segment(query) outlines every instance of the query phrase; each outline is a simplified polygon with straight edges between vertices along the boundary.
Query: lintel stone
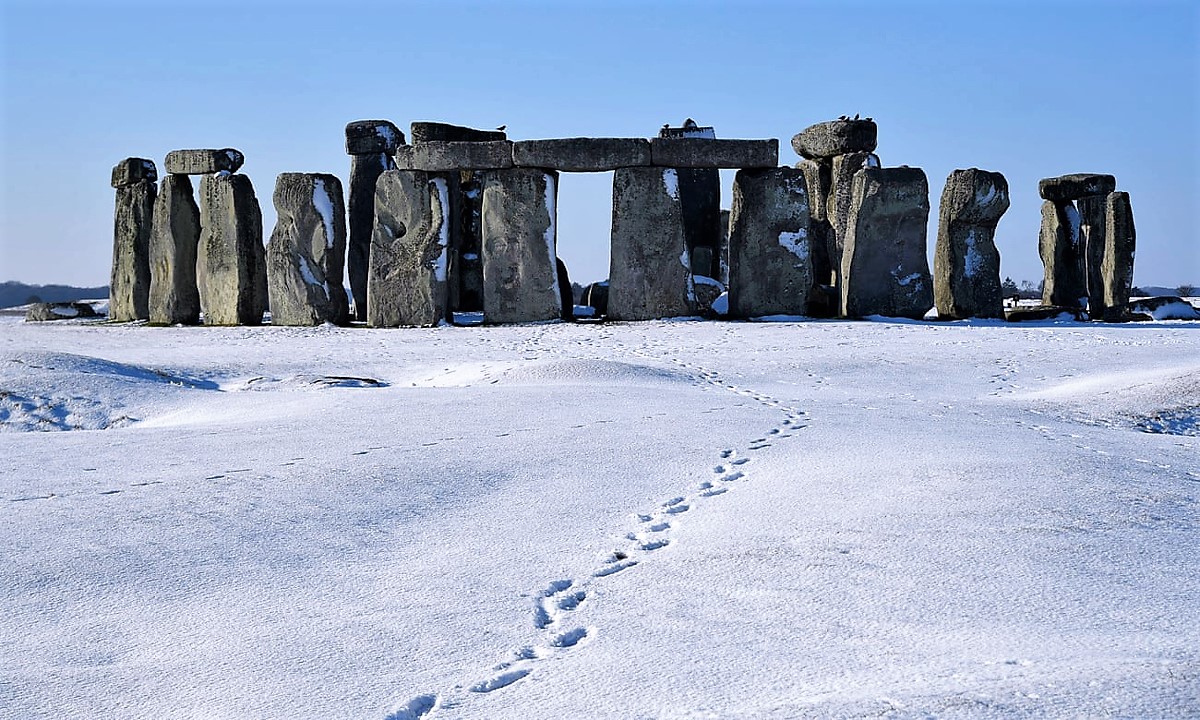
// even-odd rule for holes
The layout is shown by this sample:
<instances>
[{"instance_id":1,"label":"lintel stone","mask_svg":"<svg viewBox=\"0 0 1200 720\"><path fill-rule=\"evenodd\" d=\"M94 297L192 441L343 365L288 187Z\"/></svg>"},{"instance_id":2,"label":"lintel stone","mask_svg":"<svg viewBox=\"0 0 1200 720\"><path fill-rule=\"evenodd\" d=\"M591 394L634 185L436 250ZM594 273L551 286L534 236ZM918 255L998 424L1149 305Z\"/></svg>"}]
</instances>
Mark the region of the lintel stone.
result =
<instances>
[{"instance_id":1,"label":"lintel stone","mask_svg":"<svg viewBox=\"0 0 1200 720\"><path fill-rule=\"evenodd\" d=\"M142 180L157 181L157 170L154 162L150 159L131 157L123 160L113 167L111 178L111 187L116 188L132 185Z\"/></svg>"},{"instance_id":2,"label":"lintel stone","mask_svg":"<svg viewBox=\"0 0 1200 720\"><path fill-rule=\"evenodd\" d=\"M1077 173L1056 177L1044 178L1039 181L1039 193L1042 198L1054 202L1066 202L1093 195L1106 196L1115 190L1116 184L1114 175L1085 173Z\"/></svg>"},{"instance_id":3,"label":"lintel stone","mask_svg":"<svg viewBox=\"0 0 1200 720\"><path fill-rule=\"evenodd\" d=\"M506 134L499 130L483 130L437 122L413 122L410 126L412 144L421 144L429 142L490 142L507 140Z\"/></svg>"},{"instance_id":4,"label":"lintel stone","mask_svg":"<svg viewBox=\"0 0 1200 720\"><path fill-rule=\"evenodd\" d=\"M513 164L517 167L531 167L573 172L597 172L614 170L623 167L649 166L651 162L651 148L649 140L642 138L563 138L555 139L520 141L513 143Z\"/></svg>"},{"instance_id":5,"label":"lintel stone","mask_svg":"<svg viewBox=\"0 0 1200 720\"><path fill-rule=\"evenodd\" d=\"M240 151L230 148L223 149L199 149L177 150L169 152L165 159L164 166L167 172L171 174L204 175L220 172L236 172L244 163L244 156Z\"/></svg>"},{"instance_id":6,"label":"lintel stone","mask_svg":"<svg viewBox=\"0 0 1200 720\"><path fill-rule=\"evenodd\" d=\"M466 142L461 141L447 142L438 141L398 147L395 158L397 169L430 172L445 172L461 170L484 170L507 169L513 167L513 143L508 141Z\"/></svg>"},{"instance_id":7,"label":"lintel stone","mask_svg":"<svg viewBox=\"0 0 1200 720\"><path fill-rule=\"evenodd\" d=\"M348 123L345 129L347 155L357 155L385 153L392 156L398 147L405 143L405 134L391 122L387 120L361 120Z\"/></svg>"},{"instance_id":8,"label":"lintel stone","mask_svg":"<svg viewBox=\"0 0 1200 720\"><path fill-rule=\"evenodd\" d=\"M691 168L772 168L778 165L778 139L747 140L700 138L654 138L650 140L652 165L660 167Z\"/></svg>"}]
</instances>

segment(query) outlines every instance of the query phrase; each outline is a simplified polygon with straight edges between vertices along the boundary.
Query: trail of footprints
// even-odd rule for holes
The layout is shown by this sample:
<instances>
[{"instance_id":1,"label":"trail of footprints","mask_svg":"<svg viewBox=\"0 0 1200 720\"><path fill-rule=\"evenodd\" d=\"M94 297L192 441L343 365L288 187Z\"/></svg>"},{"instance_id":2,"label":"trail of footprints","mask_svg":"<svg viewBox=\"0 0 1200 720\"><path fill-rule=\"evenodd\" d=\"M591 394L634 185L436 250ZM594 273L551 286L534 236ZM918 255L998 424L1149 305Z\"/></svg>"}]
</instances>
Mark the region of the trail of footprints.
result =
<instances>
[{"instance_id":1,"label":"trail of footprints","mask_svg":"<svg viewBox=\"0 0 1200 720\"><path fill-rule=\"evenodd\" d=\"M572 614L589 601L593 584L636 567L650 558L653 553L671 546L673 524L703 500L724 495L739 484L749 481L748 465L752 460L751 456L740 455L733 449L722 449L707 478L699 482L694 494L671 497L648 512L635 514L636 524L588 576L581 579L562 579L551 582L536 596L532 610L532 624L540 634L538 643L513 650L510 657L497 664L482 678L468 685L460 685L444 695L422 693L399 705L387 716L387 720L418 720L441 708L455 707L473 695L486 694L505 688L529 676L540 662L584 644L596 635L598 629L572 623ZM775 399L719 381L710 373L705 382L749 397L786 413L781 425L748 443L751 452L768 448L772 441L792 437L795 431L805 427L804 412L785 407Z\"/></svg>"}]
</instances>

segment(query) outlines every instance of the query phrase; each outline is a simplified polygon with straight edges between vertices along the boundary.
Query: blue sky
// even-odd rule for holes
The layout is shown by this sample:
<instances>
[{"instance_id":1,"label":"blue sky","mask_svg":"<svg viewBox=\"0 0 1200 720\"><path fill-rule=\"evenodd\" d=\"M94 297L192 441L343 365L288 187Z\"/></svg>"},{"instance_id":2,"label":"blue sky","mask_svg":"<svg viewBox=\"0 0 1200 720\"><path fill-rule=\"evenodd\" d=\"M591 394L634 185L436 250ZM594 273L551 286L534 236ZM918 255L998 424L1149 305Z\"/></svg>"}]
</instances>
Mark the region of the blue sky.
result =
<instances>
[{"instance_id":1,"label":"blue sky","mask_svg":"<svg viewBox=\"0 0 1200 720\"><path fill-rule=\"evenodd\" d=\"M511 139L582 136L653 136L662 124L692 117L727 138L780 138L780 164L797 162L789 138L812 123L855 112L876 118L882 163L923 167L931 181L931 251L944 178L955 168L977 167L1003 172L1011 184L1012 206L997 228L1003 275L1038 281L1039 177L1082 171L1111 173L1131 196L1138 233L1135 284L1200 283L1198 96L1200 92L1200 4L1193 2L702 2L485 3L281 2L73 2L0 0L0 136L0 280L103 285L110 270L113 192L108 183L111 166L128 155L162 160L169 149L230 146L241 150L263 207L266 238L275 222L270 196L280 172L331 172L347 179L342 129L352 119L388 118L405 130L413 120L437 120L488 128L506 124ZM598 280L607 274L611 175L564 175L560 186L559 251L578 281ZM725 173L723 206L729 205L731 173Z\"/></svg>"}]
</instances>

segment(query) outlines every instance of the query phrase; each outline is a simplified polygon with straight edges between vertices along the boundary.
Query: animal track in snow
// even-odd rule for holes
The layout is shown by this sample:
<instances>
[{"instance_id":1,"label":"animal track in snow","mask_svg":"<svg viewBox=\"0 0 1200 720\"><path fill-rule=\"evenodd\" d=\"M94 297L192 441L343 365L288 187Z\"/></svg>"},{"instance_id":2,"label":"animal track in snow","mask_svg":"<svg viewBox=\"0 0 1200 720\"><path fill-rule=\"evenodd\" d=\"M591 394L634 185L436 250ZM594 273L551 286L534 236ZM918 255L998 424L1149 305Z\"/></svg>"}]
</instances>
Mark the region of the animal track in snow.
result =
<instances>
[{"instance_id":1,"label":"animal track in snow","mask_svg":"<svg viewBox=\"0 0 1200 720\"><path fill-rule=\"evenodd\" d=\"M418 720L426 716L438 706L438 696L433 694L421 694L398 706L387 716L384 720Z\"/></svg>"},{"instance_id":2,"label":"animal track in snow","mask_svg":"<svg viewBox=\"0 0 1200 720\"><path fill-rule=\"evenodd\" d=\"M550 640L550 646L558 648L566 648L573 647L586 638L589 634L588 630L584 628L576 628L554 635Z\"/></svg>"},{"instance_id":3,"label":"animal track in snow","mask_svg":"<svg viewBox=\"0 0 1200 720\"><path fill-rule=\"evenodd\" d=\"M502 672L495 676L472 685L469 690L476 693L488 693L505 687L525 677L531 672L531 668L517 668Z\"/></svg>"},{"instance_id":4,"label":"animal track in snow","mask_svg":"<svg viewBox=\"0 0 1200 720\"><path fill-rule=\"evenodd\" d=\"M624 560L609 564L593 573L593 577L600 578L612 575L637 565L639 561L633 560Z\"/></svg>"}]
</instances>

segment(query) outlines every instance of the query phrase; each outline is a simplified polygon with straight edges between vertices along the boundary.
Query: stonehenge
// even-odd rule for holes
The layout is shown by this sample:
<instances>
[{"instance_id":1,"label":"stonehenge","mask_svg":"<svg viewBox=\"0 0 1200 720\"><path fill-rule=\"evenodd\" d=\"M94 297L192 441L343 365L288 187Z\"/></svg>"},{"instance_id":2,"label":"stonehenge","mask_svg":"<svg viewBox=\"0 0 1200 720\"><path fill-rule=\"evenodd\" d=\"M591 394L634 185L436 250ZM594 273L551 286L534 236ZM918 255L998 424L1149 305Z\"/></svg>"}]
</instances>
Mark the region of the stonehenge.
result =
<instances>
[{"instance_id":1,"label":"stonehenge","mask_svg":"<svg viewBox=\"0 0 1200 720\"><path fill-rule=\"evenodd\" d=\"M389 120L358 120L345 125L345 151L351 157L348 195L333 174L292 172L278 174L272 198L278 220L264 248L261 208L249 177L238 173L246 157L233 148L177 150L167 153L161 184L153 160L130 157L113 167L110 185L116 190L110 319L176 325L257 325L268 311L274 325L365 324L372 327L433 326L456 322L456 313L481 313L482 322L500 324L574 320L575 306L569 274L558 253L558 186L563 172L612 172L613 187L609 277L583 291L581 316L630 321L725 314L732 318L787 316L924 318L935 306L938 319L1060 317L1063 311L1109 321L1128 320L1135 238L1131 204L1110 174L1075 174L1043 179L1039 252L1045 265L1044 309L1005 311L995 230L1010 204L1008 183L1002 174L973 168L951 172L942 191L931 274L926 237L930 207L928 180L920 168L880 166L874 120L844 117L809 126L791 138L800 160L794 167L779 166L778 140L721 139L689 118L679 128L666 124L651 138L587 137L510 140L505 133L434 122L412 122L409 138ZM720 169L735 170L731 210L721 210ZM190 175L200 175L198 204Z\"/></svg>"},{"instance_id":2,"label":"stonehenge","mask_svg":"<svg viewBox=\"0 0 1200 720\"><path fill-rule=\"evenodd\" d=\"M336 176L316 173L283 173L278 176L273 196L278 219L267 246L267 283L272 325L317 325L322 323L345 324L349 316L348 300L342 280L346 245L345 214L341 182Z\"/></svg>"},{"instance_id":3,"label":"stonehenge","mask_svg":"<svg viewBox=\"0 0 1200 720\"><path fill-rule=\"evenodd\" d=\"M157 194L156 184L157 172L153 161L141 158L127 158L113 168L111 184L116 191L110 294L109 317L116 321L148 320L151 278L149 257L154 208Z\"/></svg>"},{"instance_id":4,"label":"stonehenge","mask_svg":"<svg viewBox=\"0 0 1200 720\"><path fill-rule=\"evenodd\" d=\"M1000 277L1000 255L993 242L997 224L1010 205L1008 185L1003 175L973 168L953 171L947 179L940 203L939 222L934 262L934 297L939 319L992 318L1005 319Z\"/></svg>"},{"instance_id":5,"label":"stonehenge","mask_svg":"<svg viewBox=\"0 0 1200 720\"><path fill-rule=\"evenodd\" d=\"M1043 202L1039 249L1044 266L1043 303L1047 305L1086 309L1090 318L1111 321L1128 319L1127 307L1132 280L1135 237L1132 212L1127 193L1117 192L1115 176L1103 174L1076 173L1040 179L1038 188Z\"/></svg>"}]
</instances>

